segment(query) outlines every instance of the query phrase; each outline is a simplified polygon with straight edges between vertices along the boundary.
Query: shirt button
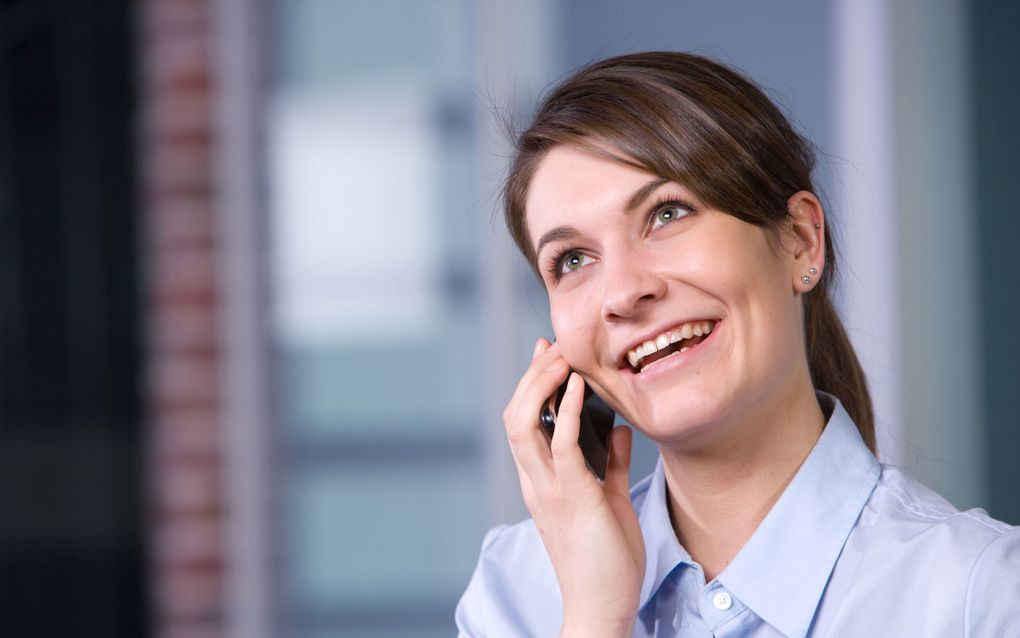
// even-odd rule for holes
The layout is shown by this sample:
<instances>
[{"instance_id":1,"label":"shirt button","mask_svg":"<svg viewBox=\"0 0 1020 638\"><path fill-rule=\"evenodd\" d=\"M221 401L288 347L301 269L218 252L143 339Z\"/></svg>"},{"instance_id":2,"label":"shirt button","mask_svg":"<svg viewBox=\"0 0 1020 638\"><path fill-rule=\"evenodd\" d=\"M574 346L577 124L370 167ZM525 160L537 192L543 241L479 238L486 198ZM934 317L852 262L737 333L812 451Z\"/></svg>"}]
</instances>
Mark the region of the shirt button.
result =
<instances>
[{"instance_id":1,"label":"shirt button","mask_svg":"<svg viewBox=\"0 0 1020 638\"><path fill-rule=\"evenodd\" d=\"M713 597L712 601L715 608L721 611L725 611L731 608L732 602L731 596L725 592L718 592Z\"/></svg>"}]
</instances>

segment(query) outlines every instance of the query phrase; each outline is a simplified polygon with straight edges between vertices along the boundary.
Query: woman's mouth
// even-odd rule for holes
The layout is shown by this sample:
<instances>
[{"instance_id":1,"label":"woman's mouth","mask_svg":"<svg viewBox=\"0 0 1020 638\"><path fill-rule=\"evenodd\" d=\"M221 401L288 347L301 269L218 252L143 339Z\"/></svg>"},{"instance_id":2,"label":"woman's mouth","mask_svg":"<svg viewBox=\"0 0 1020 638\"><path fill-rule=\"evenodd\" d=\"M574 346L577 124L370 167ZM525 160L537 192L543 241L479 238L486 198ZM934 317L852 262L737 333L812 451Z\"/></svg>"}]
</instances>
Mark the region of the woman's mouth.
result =
<instances>
[{"instance_id":1,"label":"woman's mouth","mask_svg":"<svg viewBox=\"0 0 1020 638\"><path fill-rule=\"evenodd\" d=\"M668 330L658 335L653 339L647 340L628 351L625 356L631 370L636 373L640 373L649 366L671 355L685 352L696 347L711 333L715 326L717 320L701 320L692 322L688 322Z\"/></svg>"}]
</instances>

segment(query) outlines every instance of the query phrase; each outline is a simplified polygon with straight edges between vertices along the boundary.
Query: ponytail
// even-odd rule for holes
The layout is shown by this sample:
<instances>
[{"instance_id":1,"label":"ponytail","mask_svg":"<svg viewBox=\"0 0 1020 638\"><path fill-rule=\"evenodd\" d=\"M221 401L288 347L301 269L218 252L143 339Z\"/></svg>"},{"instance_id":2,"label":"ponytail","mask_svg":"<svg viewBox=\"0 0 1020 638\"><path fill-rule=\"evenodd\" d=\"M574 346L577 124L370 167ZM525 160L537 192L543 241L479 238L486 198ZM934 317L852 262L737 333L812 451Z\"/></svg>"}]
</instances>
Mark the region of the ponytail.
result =
<instances>
[{"instance_id":1,"label":"ponytail","mask_svg":"<svg viewBox=\"0 0 1020 638\"><path fill-rule=\"evenodd\" d=\"M877 454L873 409L865 375L841 321L829 297L827 284L830 278L826 276L816 288L806 295L804 306L804 322L807 357L813 384L815 388L833 395L839 399L856 425L863 440L872 453Z\"/></svg>"}]
</instances>

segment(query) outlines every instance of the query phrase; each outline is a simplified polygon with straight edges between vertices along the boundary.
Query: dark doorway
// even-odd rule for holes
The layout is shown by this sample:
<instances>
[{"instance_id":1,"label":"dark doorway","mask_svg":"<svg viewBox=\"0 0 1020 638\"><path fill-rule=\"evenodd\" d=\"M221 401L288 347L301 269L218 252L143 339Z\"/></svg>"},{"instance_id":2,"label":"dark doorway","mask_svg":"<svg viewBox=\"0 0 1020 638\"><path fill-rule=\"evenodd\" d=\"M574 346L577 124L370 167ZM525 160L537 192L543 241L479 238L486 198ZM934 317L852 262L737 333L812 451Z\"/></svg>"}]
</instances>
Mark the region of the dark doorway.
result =
<instances>
[{"instance_id":1,"label":"dark doorway","mask_svg":"<svg viewBox=\"0 0 1020 638\"><path fill-rule=\"evenodd\" d=\"M132 4L124 0L0 0L0 636L145 636L148 595L145 590L142 513L139 312L133 126Z\"/></svg>"}]
</instances>

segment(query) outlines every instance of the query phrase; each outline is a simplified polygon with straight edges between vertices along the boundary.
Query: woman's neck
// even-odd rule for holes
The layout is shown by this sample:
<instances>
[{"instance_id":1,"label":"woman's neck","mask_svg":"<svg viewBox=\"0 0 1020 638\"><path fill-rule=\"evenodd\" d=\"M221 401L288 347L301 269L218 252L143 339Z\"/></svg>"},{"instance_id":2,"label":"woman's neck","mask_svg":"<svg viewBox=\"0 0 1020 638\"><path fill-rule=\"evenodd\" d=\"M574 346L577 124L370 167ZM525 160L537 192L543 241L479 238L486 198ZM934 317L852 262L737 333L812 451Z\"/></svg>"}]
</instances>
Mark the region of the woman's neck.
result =
<instances>
[{"instance_id":1,"label":"woman's neck","mask_svg":"<svg viewBox=\"0 0 1020 638\"><path fill-rule=\"evenodd\" d=\"M804 388L776 398L772 405L763 407L741 423L729 428L729 435L710 449L700 449L695 452L661 448L669 497L668 502L673 527L681 544L704 569L706 583L716 577L732 560L752 535L783 492L817 441L824 426L824 416L808 381L806 393Z\"/></svg>"}]
</instances>

